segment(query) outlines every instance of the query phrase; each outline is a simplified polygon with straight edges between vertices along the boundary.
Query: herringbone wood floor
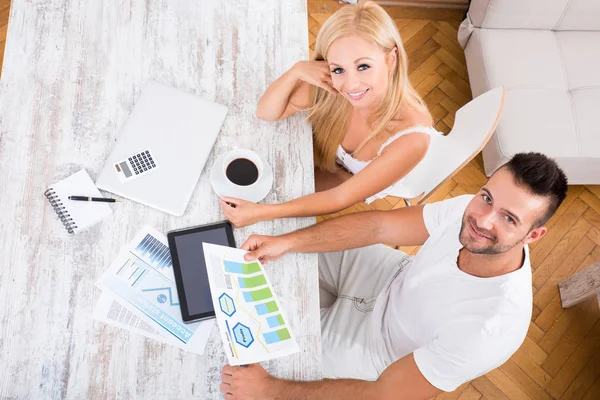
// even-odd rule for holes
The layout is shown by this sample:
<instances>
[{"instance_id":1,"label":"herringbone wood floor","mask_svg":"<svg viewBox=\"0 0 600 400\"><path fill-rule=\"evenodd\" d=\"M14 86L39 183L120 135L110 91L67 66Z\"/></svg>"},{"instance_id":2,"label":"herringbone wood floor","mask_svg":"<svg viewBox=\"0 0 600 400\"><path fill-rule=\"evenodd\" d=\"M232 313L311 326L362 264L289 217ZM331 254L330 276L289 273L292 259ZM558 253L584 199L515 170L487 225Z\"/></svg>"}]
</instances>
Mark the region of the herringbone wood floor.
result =
<instances>
[{"instance_id":1,"label":"herringbone wood floor","mask_svg":"<svg viewBox=\"0 0 600 400\"><path fill-rule=\"evenodd\" d=\"M600 399L600 313L597 301L593 299L566 310L561 309L557 286L558 282L595 261L600 261L600 186L571 186L567 198L557 213L549 222L549 231L546 237L531 247L534 301L532 322L525 342L516 354L501 367L454 391L437 397L444 400L509 399L522 400L580 399L593 400ZM434 118L437 130L449 132L453 125L455 111L471 99L471 95L463 52L456 41L457 29L464 12L445 10L424 10L388 6L387 11L394 19L399 29L409 57L410 80L424 98ZM476 193L486 180L480 155L426 201L431 202L467 193ZM340 5L328 0L308 0L308 31L311 50L321 25ZM386 210L404 206L400 199L387 197L368 205L361 203L339 213L322 217L319 221L343 214L373 209ZM406 252L414 254L419 248L402 248Z\"/></svg>"},{"instance_id":2,"label":"herringbone wood floor","mask_svg":"<svg viewBox=\"0 0 600 400\"><path fill-rule=\"evenodd\" d=\"M600 312L596 301L590 300L567 310L561 309L557 286L558 281L600 259L600 186L571 186L567 199L549 223L550 230L546 237L531 247L533 269L534 313L528 335L521 349L504 365L453 392L437 397L444 400L497 399L573 399L600 400ZM437 129L448 133L452 127L454 115L457 109L471 98L463 54L455 39L462 12L446 10L427 10L395 7L387 9L398 25L410 58L410 78L427 103L435 119ZM481 159L479 156L427 200L431 202L466 193L475 193L485 181ZM308 31L311 49L321 24L341 5L327 0L308 0ZM390 209L404 205L399 199L387 198L376 201L373 205L358 204L342 212L320 218L330 218L342 214L372 209ZM0 68L3 59L10 0L0 0ZM419 248L402 248L413 255Z\"/></svg>"}]
</instances>

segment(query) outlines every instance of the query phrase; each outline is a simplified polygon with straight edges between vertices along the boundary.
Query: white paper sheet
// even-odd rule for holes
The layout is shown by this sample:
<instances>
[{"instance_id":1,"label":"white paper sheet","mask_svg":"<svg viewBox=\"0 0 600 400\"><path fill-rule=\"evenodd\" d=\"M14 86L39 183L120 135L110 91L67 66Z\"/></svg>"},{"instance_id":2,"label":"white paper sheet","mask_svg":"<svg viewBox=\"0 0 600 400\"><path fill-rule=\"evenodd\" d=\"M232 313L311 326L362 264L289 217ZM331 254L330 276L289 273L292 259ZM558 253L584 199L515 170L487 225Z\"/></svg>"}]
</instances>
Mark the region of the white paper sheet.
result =
<instances>
[{"instance_id":1,"label":"white paper sheet","mask_svg":"<svg viewBox=\"0 0 600 400\"><path fill-rule=\"evenodd\" d=\"M204 252L215 311L220 332L230 365L241 365L259 362L299 352L297 343L266 273L258 260L250 262L245 261L243 257L246 251L207 243L203 243Z\"/></svg>"},{"instance_id":2,"label":"white paper sheet","mask_svg":"<svg viewBox=\"0 0 600 400\"><path fill-rule=\"evenodd\" d=\"M145 226L128 245L124 246L116 259L96 283L104 292L96 306L95 317L100 320L197 354L203 354L206 344L214 323L214 319L192 323L184 323L182 319L172 265L166 237L149 226Z\"/></svg>"}]
</instances>

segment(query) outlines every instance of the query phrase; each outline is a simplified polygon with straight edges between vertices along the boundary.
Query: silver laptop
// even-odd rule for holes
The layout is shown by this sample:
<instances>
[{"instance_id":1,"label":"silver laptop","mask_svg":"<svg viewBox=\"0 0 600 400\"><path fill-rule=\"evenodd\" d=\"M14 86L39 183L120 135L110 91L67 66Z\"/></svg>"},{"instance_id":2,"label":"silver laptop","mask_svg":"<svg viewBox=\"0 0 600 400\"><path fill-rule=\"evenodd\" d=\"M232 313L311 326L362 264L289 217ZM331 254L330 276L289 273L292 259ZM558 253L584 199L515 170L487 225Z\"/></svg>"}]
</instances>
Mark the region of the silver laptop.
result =
<instances>
[{"instance_id":1,"label":"silver laptop","mask_svg":"<svg viewBox=\"0 0 600 400\"><path fill-rule=\"evenodd\" d=\"M183 215L190 198L225 118L227 111L226 107L179 90L154 82L149 82L140 95L124 125L116 145L96 183L99 188L177 216Z\"/></svg>"}]
</instances>

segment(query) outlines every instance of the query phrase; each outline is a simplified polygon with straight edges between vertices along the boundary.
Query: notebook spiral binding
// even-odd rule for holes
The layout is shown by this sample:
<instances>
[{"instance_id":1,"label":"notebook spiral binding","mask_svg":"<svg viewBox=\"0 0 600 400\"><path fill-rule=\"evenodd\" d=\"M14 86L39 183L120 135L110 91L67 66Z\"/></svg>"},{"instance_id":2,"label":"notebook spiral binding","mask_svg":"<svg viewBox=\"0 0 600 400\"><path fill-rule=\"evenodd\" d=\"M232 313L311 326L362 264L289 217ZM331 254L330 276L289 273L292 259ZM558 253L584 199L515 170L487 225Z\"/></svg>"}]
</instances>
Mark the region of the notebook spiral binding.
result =
<instances>
[{"instance_id":1,"label":"notebook spiral binding","mask_svg":"<svg viewBox=\"0 0 600 400\"><path fill-rule=\"evenodd\" d=\"M71 217L68 211L66 211L66 208L56 194L53 189L49 189L44 192L44 196L48 199L50 204L56 213L69 234L73 234L77 226L73 219Z\"/></svg>"}]
</instances>

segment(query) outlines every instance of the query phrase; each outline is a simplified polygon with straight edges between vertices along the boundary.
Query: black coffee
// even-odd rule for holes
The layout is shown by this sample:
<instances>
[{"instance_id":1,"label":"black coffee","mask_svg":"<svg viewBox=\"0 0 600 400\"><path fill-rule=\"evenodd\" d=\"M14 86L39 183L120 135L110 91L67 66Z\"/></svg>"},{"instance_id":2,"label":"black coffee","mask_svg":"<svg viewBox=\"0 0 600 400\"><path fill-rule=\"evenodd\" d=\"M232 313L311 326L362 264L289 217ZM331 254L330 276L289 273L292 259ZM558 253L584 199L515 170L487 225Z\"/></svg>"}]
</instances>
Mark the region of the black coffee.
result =
<instances>
[{"instance_id":1,"label":"black coffee","mask_svg":"<svg viewBox=\"0 0 600 400\"><path fill-rule=\"evenodd\" d=\"M251 161L245 158L238 158L230 162L226 169L226 175L229 180L234 183L241 186L246 186L251 185L257 181L258 177L258 169L256 165Z\"/></svg>"}]
</instances>

